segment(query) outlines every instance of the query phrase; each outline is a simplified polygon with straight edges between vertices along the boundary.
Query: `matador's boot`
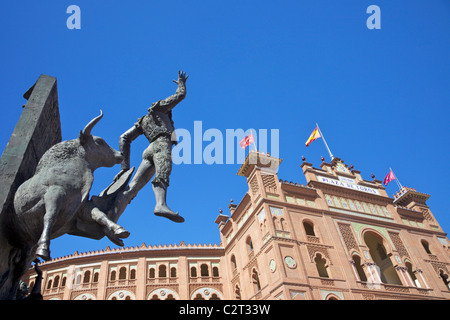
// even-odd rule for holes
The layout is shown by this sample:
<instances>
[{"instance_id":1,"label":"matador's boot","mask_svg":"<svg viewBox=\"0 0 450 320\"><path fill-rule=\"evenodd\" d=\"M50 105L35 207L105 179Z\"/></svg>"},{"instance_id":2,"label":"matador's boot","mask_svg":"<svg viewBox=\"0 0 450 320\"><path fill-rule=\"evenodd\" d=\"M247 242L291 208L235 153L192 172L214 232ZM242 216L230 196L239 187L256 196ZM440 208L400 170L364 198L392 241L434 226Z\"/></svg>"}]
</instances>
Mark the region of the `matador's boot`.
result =
<instances>
[{"instance_id":1,"label":"matador's boot","mask_svg":"<svg viewBox=\"0 0 450 320\"><path fill-rule=\"evenodd\" d=\"M155 194L156 204L154 211L154 215L165 217L169 219L174 222L181 223L186 220L176 212L174 212L167 206L166 201L167 185L161 182L157 182L152 184L153 188Z\"/></svg>"}]
</instances>

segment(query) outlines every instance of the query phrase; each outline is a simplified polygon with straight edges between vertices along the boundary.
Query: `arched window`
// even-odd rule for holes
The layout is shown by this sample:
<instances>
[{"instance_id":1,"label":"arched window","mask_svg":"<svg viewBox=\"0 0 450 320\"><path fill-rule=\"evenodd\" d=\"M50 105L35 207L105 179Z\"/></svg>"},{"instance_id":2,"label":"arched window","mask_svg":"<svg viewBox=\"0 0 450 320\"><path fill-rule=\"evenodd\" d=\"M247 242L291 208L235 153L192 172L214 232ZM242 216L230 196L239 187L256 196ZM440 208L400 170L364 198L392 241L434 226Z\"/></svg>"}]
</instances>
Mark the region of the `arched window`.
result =
<instances>
[{"instance_id":1,"label":"arched window","mask_svg":"<svg viewBox=\"0 0 450 320\"><path fill-rule=\"evenodd\" d=\"M427 254L432 254L429 247L429 243L427 241L423 240L421 242Z\"/></svg>"},{"instance_id":2,"label":"arched window","mask_svg":"<svg viewBox=\"0 0 450 320\"><path fill-rule=\"evenodd\" d=\"M218 267L213 267L212 271L213 275L213 277L219 277L219 271Z\"/></svg>"},{"instance_id":3,"label":"arched window","mask_svg":"<svg viewBox=\"0 0 450 320\"><path fill-rule=\"evenodd\" d=\"M132 280L136 279L136 269L131 269L130 272L130 279Z\"/></svg>"},{"instance_id":4,"label":"arched window","mask_svg":"<svg viewBox=\"0 0 450 320\"><path fill-rule=\"evenodd\" d=\"M385 243L382 237L373 232L366 232L364 235L364 240L369 250L370 255L375 263L380 277L382 282L385 283L399 285L403 285L391 261L386 248L384 244Z\"/></svg>"},{"instance_id":5,"label":"arched window","mask_svg":"<svg viewBox=\"0 0 450 320\"><path fill-rule=\"evenodd\" d=\"M361 259L359 255L356 254L352 256L353 262L354 260L354 265L358 275L360 281L367 281L367 278L363 268L362 265Z\"/></svg>"},{"instance_id":6,"label":"arched window","mask_svg":"<svg viewBox=\"0 0 450 320\"><path fill-rule=\"evenodd\" d=\"M286 220L284 218L280 218L280 223L282 232L283 231L289 231L288 229Z\"/></svg>"},{"instance_id":7,"label":"arched window","mask_svg":"<svg viewBox=\"0 0 450 320\"><path fill-rule=\"evenodd\" d=\"M203 277L207 277L209 276L209 272L208 265L204 264L203 263L200 267L201 275Z\"/></svg>"},{"instance_id":8,"label":"arched window","mask_svg":"<svg viewBox=\"0 0 450 320\"><path fill-rule=\"evenodd\" d=\"M111 271L110 281L111 280L112 281L116 280L116 271L115 270Z\"/></svg>"},{"instance_id":9,"label":"arched window","mask_svg":"<svg viewBox=\"0 0 450 320\"><path fill-rule=\"evenodd\" d=\"M95 272L94 274L93 281L94 283L98 282L99 278L99 272Z\"/></svg>"},{"instance_id":10,"label":"arched window","mask_svg":"<svg viewBox=\"0 0 450 320\"><path fill-rule=\"evenodd\" d=\"M246 241L247 249L247 253L249 254L253 252L253 245L252 241L250 237L248 237Z\"/></svg>"},{"instance_id":11,"label":"arched window","mask_svg":"<svg viewBox=\"0 0 450 320\"><path fill-rule=\"evenodd\" d=\"M197 277L197 268L193 266L193 268L192 266L190 270L191 272L191 277L195 277L193 278Z\"/></svg>"},{"instance_id":12,"label":"arched window","mask_svg":"<svg viewBox=\"0 0 450 320\"><path fill-rule=\"evenodd\" d=\"M150 268L149 271L149 278L151 279L155 278L155 268Z\"/></svg>"},{"instance_id":13,"label":"arched window","mask_svg":"<svg viewBox=\"0 0 450 320\"><path fill-rule=\"evenodd\" d=\"M252 278L251 278L255 293L260 291L261 289L261 287L258 273L255 268L254 270L253 268L252 273Z\"/></svg>"},{"instance_id":14,"label":"arched window","mask_svg":"<svg viewBox=\"0 0 450 320\"><path fill-rule=\"evenodd\" d=\"M61 276L57 275L54 280L53 286L54 288L58 287L59 283L60 277Z\"/></svg>"},{"instance_id":15,"label":"arched window","mask_svg":"<svg viewBox=\"0 0 450 320\"><path fill-rule=\"evenodd\" d=\"M194 298L193 300L205 300L205 299L199 292Z\"/></svg>"},{"instance_id":16,"label":"arched window","mask_svg":"<svg viewBox=\"0 0 450 320\"><path fill-rule=\"evenodd\" d=\"M160 265L159 268L158 277L163 278L167 277L167 274L166 269L167 269L165 265Z\"/></svg>"},{"instance_id":17,"label":"arched window","mask_svg":"<svg viewBox=\"0 0 450 320\"><path fill-rule=\"evenodd\" d=\"M209 300L220 300L220 299L216 293L213 293L210 298Z\"/></svg>"},{"instance_id":18,"label":"arched window","mask_svg":"<svg viewBox=\"0 0 450 320\"><path fill-rule=\"evenodd\" d=\"M235 256L233 255L232 254L231 259L232 271L235 271L237 269L237 265Z\"/></svg>"},{"instance_id":19,"label":"arched window","mask_svg":"<svg viewBox=\"0 0 450 320\"><path fill-rule=\"evenodd\" d=\"M66 281L66 276L65 276L62 278L61 287L65 287Z\"/></svg>"},{"instance_id":20,"label":"arched window","mask_svg":"<svg viewBox=\"0 0 450 320\"><path fill-rule=\"evenodd\" d=\"M119 280L122 280L127 278L127 271L126 267L121 267L119 271Z\"/></svg>"},{"instance_id":21,"label":"arched window","mask_svg":"<svg viewBox=\"0 0 450 320\"><path fill-rule=\"evenodd\" d=\"M267 232L267 226L266 219L262 219L264 220L260 223L260 229L262 234L265 235Z\"/></svg>"},{"instance_id":22,"label":"arched window","mask_svg":"<svg viewBox=\"0 0 450 320\"><path fill-rule=\"evenodd\" d=\"M421 285L415 274L414 275L412 264L410 262L406 262L405 265L410 278L413 282L413 284L417 287L421 288Z\"/></svg>"},{"instance_id":23,"label":"arched window","mask_svg":"<svg viewBox=\"0 0 450 320\"><path fill-rule=\"evenodd\" d=\"M329 278L329 276L327 270L326 260L323 258L321 254L317 254L314 260L319 276L320 277L324 277Z\"/></svg>"},{"instance_id":24,"label":"arched window","mask_svg":"<svg viewBox=\"0 0 450 320\"><path fill-rule=\"evenodd\" d=\"M275 215L272 219L273 219L273 222L275 230L280 230L281 228L279 221Z\"/></svg>"},{"instance_id":25,"label":"arched window","mask_svg":"<svg viewBox=\"0 0 450 320\"><path fill-rule=\"evenodd\" d=\"M89 270L85 272L84 275L83 279L83 283L89 283L90 281L91 272Z\"/></svg>"},{"instance_id":26,"label":"arched window","mask_svg":"<svg viewBox=\"0 0 450 320\"><path fill-rule=\"evenodd\" d=\"M52 286L52 279L50 279L47 284L47 289L50 289Z\"/></svg>"},{"instance_id":27,"label":"arched window","mask_svg":"<svg viewBox=\"0 0 450 320\"><path fill-rule=\"evenodd\" d=\"M235 299L237 300L241 300L241 291L239 286L237 284L235 287Z\"/></svg>"},{"instance_id":28,"label":"arched window","mask_svg":"<svg viewBox=\"0 0 450 320\"><path fill-rule=\"evenodd\" d=\"M377 244L376 250L378 254L378 256L381 258L379 259L385 260L387 258L387 254L386 249L382 243L380 242L378 243Z\"/></svg>"},{"instance_id":29,"label":"arched window","mask_svg":"<svg viewBox=\"0 0 450 320\"><path fill-rule=\"evenodd\" d=\"M177 277L177 271L175 267L172 267L170 270L170 277Z\"/></svg>"},{"instance_id":30,"label":"arched window","mask_svg":"<svg viewBox=\"0 0 450 320\"><path fill-rule=\"evenodd\" d=\"M441 278L449 291L450 289L450 280L448 274L447 274L441 269L440 271L439 269L439 274Z\"/></svg>"},{"instance_id":31,"label":"arched window","mask_svg":"<svg viewBox=\"0 0 450 320\"><path fill-rule=\"evenodd\" d=\"M306 235L312 236L316 236L315 233L314 229L314 225L310 222L304 221L303 224L305 231Z\"/></svg>"}]
</instances>

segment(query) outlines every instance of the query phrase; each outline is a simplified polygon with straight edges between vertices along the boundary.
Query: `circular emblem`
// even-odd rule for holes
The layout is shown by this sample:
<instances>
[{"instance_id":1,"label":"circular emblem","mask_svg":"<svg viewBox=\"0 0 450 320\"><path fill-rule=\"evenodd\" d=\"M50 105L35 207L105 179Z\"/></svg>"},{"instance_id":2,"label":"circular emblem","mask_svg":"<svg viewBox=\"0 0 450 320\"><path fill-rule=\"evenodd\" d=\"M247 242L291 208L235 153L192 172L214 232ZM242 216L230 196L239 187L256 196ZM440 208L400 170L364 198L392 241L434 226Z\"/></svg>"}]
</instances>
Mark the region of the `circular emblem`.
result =
<instances>
[{"instance_id":1,"label":"circular emblem","mask_svg":"<svg viewBox=\"0 0 450 320\"><path fill-rule=\"evenodd\" d=\"M348 173L348 169L341 163L338 163L336 167L338 171Z\"/></svg>"},{"instance_id":2,"label":"circular emblem","mask_svg":"<svg viewBox=\"0 0 450 320\"><path fill-rule=\"evenodd\" d=\"M160 293L160 294L163 298L166 294L165 290L161 290Z\"/></svg>"},{"instance_id":3,"label":"circular emblem","mask_svg":"<svg viewBox=\"0 0 450 320\"><path fill-rule=\"evenodd\" d=\"M273 272L276 270L276 262L273 258L270 262L269 266L272 273Z\"/></svg>"},{"instance_id":4,"label":"circular emblem","mask_svg":"<svg viewBox=\"0 0 450 320\"><path fill-rule=\"evenodd\" d=\"M284 260L286 264L289 268L293 268L292 269L296 267L296 263L294 259L290 256L286 256Z\"/></svg>"},{"instance_id":5,"label":"circular emblem","mask_svg":"<svg viewBox=\"0 0 450 320\"><path fill-rule=\"evenodd\" d=\"M207 297L210 293L208 289L205 289L204 292L204 293Z\"/></svg>"},{"instance_id":6,"label":"circular emblem","mask_svg":"<svg viewBox=\"0 0 450 320\"><path fill-rule=\"evenodd\" d=\"M121 292L118 294L120 298L123 298L124 297L124 293L122 292Z\"/></svg>"}]
</instances>

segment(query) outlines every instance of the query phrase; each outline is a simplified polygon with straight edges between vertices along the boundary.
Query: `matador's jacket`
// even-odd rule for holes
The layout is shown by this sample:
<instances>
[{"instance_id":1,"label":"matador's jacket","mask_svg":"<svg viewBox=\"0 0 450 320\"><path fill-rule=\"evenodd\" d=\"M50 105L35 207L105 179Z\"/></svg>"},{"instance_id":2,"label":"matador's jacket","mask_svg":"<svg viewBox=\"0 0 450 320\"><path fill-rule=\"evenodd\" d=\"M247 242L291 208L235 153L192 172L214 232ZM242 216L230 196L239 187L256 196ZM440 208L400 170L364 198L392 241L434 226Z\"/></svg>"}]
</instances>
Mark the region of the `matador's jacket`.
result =
<instances>
[{"instance_id":1,"label":"matador's jacket","mask_svg":"<svg viewBox=\"0 0 450 320\"><path fill-rule=\"evenodd\" d=\"M124 158L122 165L122 169L127 170L130 166L130 143L142 134L147 138L150 144L143 154L143 158L149 160L155 165L156 175L153 183L159 182L159 179L168 184L168 177L170 174L172 164L171 153L171 149L172 145L177 143L175 134L174 123L172 119L172 109L186 97L186 88L184 84L179 84L175 94L169 97L164 100L160 100L153 104L148 110L148 114L138 119L134 126L127 131L120 137L119 144L120 150Z\"/></svg>"}]
</instances>

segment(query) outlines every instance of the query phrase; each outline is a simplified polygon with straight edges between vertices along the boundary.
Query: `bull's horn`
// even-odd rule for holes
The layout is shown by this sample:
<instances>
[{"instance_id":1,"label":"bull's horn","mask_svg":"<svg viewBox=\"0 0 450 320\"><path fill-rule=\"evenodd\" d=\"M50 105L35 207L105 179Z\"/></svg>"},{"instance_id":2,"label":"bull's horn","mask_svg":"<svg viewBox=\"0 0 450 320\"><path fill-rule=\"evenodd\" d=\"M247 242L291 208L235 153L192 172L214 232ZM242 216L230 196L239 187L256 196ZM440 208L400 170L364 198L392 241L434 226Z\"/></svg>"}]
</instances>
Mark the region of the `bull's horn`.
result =
<instances>
[{"instance_id":1,"label":"bull's horn","mask_svg":"<svg viewBox=\"0 0 450 320\"><path fill-rule=\"evenodd\" d=\"M82 130L83 135L90 135L92 129L103 116L103 113L101 109L100 111L100 115L95 118L89 122L83 130L83 132Z\"/></svg>"}]
</instances>

